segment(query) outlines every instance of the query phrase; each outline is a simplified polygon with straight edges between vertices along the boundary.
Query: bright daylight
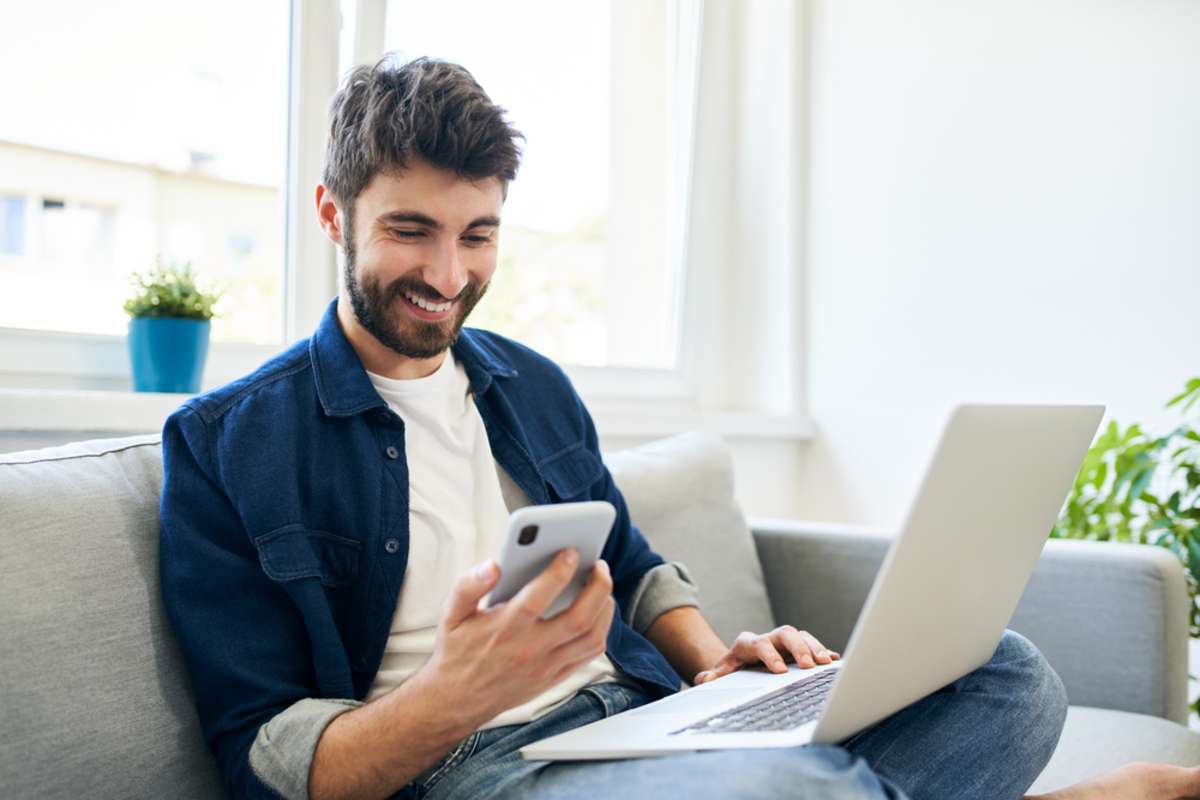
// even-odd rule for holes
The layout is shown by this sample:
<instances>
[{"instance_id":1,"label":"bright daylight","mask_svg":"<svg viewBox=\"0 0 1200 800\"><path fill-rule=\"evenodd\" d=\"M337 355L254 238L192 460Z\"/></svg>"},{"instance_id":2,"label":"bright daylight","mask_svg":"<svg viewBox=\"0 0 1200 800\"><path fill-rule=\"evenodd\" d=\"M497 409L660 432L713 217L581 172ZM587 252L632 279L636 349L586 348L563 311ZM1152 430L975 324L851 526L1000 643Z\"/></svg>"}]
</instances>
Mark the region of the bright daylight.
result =
<instances>
[{"instance_id":1,"label":"bright daylight","mask_svg":"<svg viewBox=\"0 0 1200 800\"><path fill-rule=\"evenodd\" d=\"M886 2L882 0L214 0L12 1L0 10L0 462L0 793L6 798L569 800L706 797L784 800L1200 800L1200 115L1200 3L1177 0Z\"/></svg>"}]
</instances>

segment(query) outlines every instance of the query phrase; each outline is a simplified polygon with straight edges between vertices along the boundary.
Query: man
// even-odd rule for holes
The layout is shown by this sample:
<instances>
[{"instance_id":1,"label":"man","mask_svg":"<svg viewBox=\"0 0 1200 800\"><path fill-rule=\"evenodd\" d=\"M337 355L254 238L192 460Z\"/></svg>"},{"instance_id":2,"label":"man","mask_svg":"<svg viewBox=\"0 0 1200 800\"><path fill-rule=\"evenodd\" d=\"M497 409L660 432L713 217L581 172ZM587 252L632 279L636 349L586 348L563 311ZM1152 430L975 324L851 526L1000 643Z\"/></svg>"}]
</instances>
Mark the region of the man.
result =
<instances>
[{"instance_id":1,"label":"man","mask_svg":"<svg viewBox=\"0 0 1200 800\"><path fill-rule=\"evenodd\" d=\"M706 753L672 758L579 764L523 762L516 751L528 742L667 695L685 678L696 684L758 662L778 672L791 660L807 668L839 658L809 634L787 626L725 645L704 621L686 571L651 552L601 462L594 425L560 368L503 336L461 327L494 275L504 195L519 166L518 134L462 67L424 59L355 70L335 98L324 180L315 193L319 223L342 254L344 284L315 333L245 378L184 404L164 427L161 569L165 604L188 661L202 726L233 794L239 797L582 797L614 793L762 797L1018 797L1048 761L1064 721L1065 698L1061 683L1031 643L1007 633L989 664L838 747ZM604 499L617 507L617 520L585 590L565 613L546 621L539 616L566 584L578 555L567 551L508 604L482 609L479 601L497 581L496 554L508 511L522 504Z\"/></svg>"}]
</instances>

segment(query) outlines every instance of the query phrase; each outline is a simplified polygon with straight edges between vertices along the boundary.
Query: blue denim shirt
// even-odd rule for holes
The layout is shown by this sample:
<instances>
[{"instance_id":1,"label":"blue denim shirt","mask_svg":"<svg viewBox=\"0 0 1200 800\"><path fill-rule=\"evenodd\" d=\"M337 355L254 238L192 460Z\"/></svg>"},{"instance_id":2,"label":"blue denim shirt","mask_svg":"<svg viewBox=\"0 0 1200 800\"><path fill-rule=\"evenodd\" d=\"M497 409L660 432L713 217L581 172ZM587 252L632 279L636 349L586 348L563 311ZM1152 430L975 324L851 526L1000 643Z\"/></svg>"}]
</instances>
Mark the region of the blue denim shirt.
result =
<instances>
[{"instance_id":1,"label":"blue denim shirt","mask_svg":"<svg viewBox=\"0 0 1200 800\"><path fill-rule=\"evenodd\" d=\"M404 424L377 393L337 321L335 300L310 339L299 342L245 378L187 402L167 420L163 434L164 486L161 503L161 585L167 613L184 651L204 732L235 797L275 797L248 765L248 753L261 725L305 697L364 699L379 667L405 572L409 548L408 482ZM464 329L452 350L465 369L496 461L535 504L604 499L616 506L618 516L602 554L611 566L617 607L607 641L607 654L619 670L664 696L678 688L680 679L660 653L621 619L643 574L663 563L630 520L625 502L600 458L596 431L587 411L559 366L525 347L484 330Z\"/></svg>"}]
</instances>

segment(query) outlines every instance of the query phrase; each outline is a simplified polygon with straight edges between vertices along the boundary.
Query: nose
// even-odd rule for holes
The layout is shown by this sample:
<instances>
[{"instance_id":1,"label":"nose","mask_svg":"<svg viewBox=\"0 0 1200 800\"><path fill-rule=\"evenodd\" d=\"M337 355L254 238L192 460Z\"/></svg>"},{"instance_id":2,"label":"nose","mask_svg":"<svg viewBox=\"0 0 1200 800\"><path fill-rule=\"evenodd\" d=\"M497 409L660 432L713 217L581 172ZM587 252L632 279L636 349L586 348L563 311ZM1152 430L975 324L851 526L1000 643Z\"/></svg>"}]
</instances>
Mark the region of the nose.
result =
<instances>
[{"instance_id":1,"label":"nose","mask_svg":"<svg viewBox=\"0 0 1200 800\"><path fill-rule=\"evenodd\" d=\"M469 282L466 268L459 256L458 244L455 237L446 237L439 242L428 263L422 271L422 278L425 283L437 291L447 300L454 299Z\"/></svg>"}]
</instances>

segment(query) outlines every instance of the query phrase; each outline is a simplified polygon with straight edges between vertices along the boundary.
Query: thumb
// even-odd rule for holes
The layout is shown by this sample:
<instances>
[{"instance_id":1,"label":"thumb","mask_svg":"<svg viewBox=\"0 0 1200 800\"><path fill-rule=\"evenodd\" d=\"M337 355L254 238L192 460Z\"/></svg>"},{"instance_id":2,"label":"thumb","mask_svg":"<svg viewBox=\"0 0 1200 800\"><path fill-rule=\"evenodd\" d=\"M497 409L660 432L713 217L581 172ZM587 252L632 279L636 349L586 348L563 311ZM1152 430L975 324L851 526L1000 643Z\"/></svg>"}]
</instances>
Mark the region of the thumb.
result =
<instances>
[{"instance_id":1,"label":"thumb","mask_svg":"<svg viewBox=\"0 0 1200 800\"><path fill-rule=\"evenodd\" d=\"M499 571L494 561L490 559L477 565L460 576L454 586L443 619L447 627L453 628L475 613L480 600L493 588L499 578Z\"/></svg>"}]
</instances>

